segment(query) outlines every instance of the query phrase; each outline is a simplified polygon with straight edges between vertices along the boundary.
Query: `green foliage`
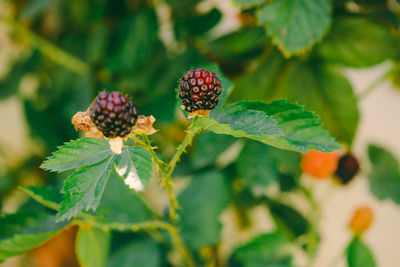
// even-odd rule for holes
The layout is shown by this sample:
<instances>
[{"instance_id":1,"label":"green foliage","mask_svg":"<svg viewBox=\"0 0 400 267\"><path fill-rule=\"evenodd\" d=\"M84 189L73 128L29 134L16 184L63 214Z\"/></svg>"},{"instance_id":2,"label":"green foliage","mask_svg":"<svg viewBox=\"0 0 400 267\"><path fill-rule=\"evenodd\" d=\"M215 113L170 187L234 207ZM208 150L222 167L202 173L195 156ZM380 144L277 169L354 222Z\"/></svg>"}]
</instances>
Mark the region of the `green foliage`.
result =
<instances>
[{"instance_id":1,"label":"green foliage","mask_svg":"<svg viewBox=\"0 0 400 267\"><path fill-rule=\"evenodd\" d=\"M274 1L265 5L259 10L258 15L260 23L266 26L268 34L276 45L287 55L302 53L305 49L309 48L322 38L329 28L331 21L331 4L329 0L306 0L300 1L283 0L279 1Z\"/></svg>"},{"instance_id":2,"label":"green foliage","mask_svg":"<svg viewBox=\"0 0 400 267\"><path fill-rule=\"evenodd\" d=\"M278 232L273 232L260 235L256 237L252 240L246 244L238 248L231 256L229 260L230 266L247 267L262 267L267 266L286 267L292 267L292 257L287 253L287 249L285 249L285 245L287 241L282 233Z\"/></svg>"},{"instance_id":3,"label":"green foliage","mask_svg":"<svg viewBox=\"0 0 400 267\"><path fill-rule=\"evenodd\" d=\"M138 187L134 189L140 191L145 189L148 184L153 172L153 166L152 157L150 153L145 149L136 145L131 147L126 147L123 151L118 157L116 165L116 170L118 174L126 180L132 180L136 186Z\"/></svg>"},{"instance_id":4,"label":"green foliage","mask_svg":"<svg viewBox=\"0 0 400 267\"><path fill-rule=\"evenodd\" d=\"M48 187L42 186L29 186L27 187L22 187L21 190L28 194L31 197L36 201L44 206L54 210L58 210L59 208L59 204L62 200L62 197L60 193L56 190Z\"/></svg>"},{"instance_id":5,"label":"green foliage","mask_svg":"<svg viewBox=\"0 0 400 267\"><path fill-rule=\"evenodd\" d=\"M18 213L7 215L0 217L0 262L1 262L10 257L21 254L43 243L56 234L68 224L64 223L55 223L55 217L49 213L43 212L18 212Z\"/></svg>"},{"instance_id":6,"label":"green foliage","mask_svg":"<svg viewBox=\"0 0 400 267\"><path fill-rule=\"evenodd\" d=\"M259 5L267 1L265 0L233 0L234 3L242 8L247 8Z\"/></svg>"},{"instance_id":7,"label":"green foliage","mask_svg":"<svg viewBox=\"0 0 400 267\"><path fill-rule=\"evenodd\" d=\"M105 139L93 138L84 138L72 141L71 141L62 146L40 166L44 169L50 171L61 172L71 170L76 168L80 168L94 164L99 162L109 157L112 153L110 146Z\"/></svg>"},{"instance_id":8,"label":"green foliage","mask_svg":"<svg viewBox=\"0 0 400 267\"><path fill-rule=\"evenodd\" d=\"M199 249L205 246L211 246L217 244L220 238L220 234L222 226L219 220L219 216L227 205L230 197L229 186L226 178L221 172L211 171L197 175L192 181L178 197L181 208L179 211L180 217L180 223L182 228L181 233L183 238L187 243L190 248Z\"/></svg>"},{"instance_id":9,"label":"green foliage","mask_svg":"<svg viewBox=\"0 0 400 267\"><path fill-rule=\"evenodd\" d=\"M317 52L324 60L349 67L353 67L357 68L373 66L389 58L393 58L399 51L398 44L398 40L386 25L375 20L362 17L346 16L341 16L334 19L332 30L327 36L325 41L317 48Z\"/></svg>"},{"instance_id":10,"label":"green foliage","mask_svg":"<svg viewBox=\"0 0 400 267\"><path fill-rule=\"evenodd\" d=\"M107 265L111 267L113 266L126 267L132 266L133 263L135 266L158 267L162 266L161 257L161 252L155 241L148 238L144 239L136 239L120 249L111 257Z\"/></svg>"},{"instance_id":11,"label":"green foliage","mask_svg":"<svg viewBox=\"0 0 400 267\"><path fill-rule=\"evenodd\" d=\"M306 152L310 149L315 149L323 151L331 151L340 147L323 127L322 129L317 117L312 112L306 111L302 107L295 104L289 103L284 100L280 100L269 103L265 103L258 101L242 101L230 104L211 112L210 118L198 118L197 123L200 127L218 134L223 134L232 135L236 137L244 137L262 142L269 145L279 148L289 150Z\"/></svg>"},{"instance_id":12,"label":"green foliage","mask_svg":"<svg viewBox=\"0 0 400 267\"><path fill-rule=\"evenodd\" d=\"M396 203L400 205L400 173L398 161L396 159L391 153L379 146L371 144L368 149L369 158L372 164L372 168L368 175L368 180L370 185L370 189L374 196L381 200L390 199Z\"/></svg>"},{"instance_id":13,"label":"green foliage","mask_svg":"<svg viewBox=\"0 0 400 267\"><path fill-rule=\"evenodd\" d=\"M102 267L106 266L106 262L108 254L109 247L110 241L110 233L97 228L94 228L90 226L81 226L77 235L76 248L77 257L81 265L87 267Z\"/></svg>"},{"instance_id":14,"label":"green foliage","mask_svg":"<svg viewBox=\"0 0 400 267\"><path fill-rule=\"evenodd\" d=\"M373 255L371 251L365 243L358 237L354 237L354 238L350 243L347 249L347 261L348 267L375 267L376 265Z\"/></svg>"},{"instance_id":15,"label":"green foliage","mask_svg":"<svg viewBox=\"0 0 400 267\"><path fill-rule=\"evenodd\" d=\"M84 210L87 211L90 209L95 211L100 202L100 200L107 182L113 170L113 166L115 159L113 154L106 159L97 164L86 167L84 167L69 177L65 182L62 191L64 195L59 212L58 212L56 217L57 221L69 220L74 217L80 212Z\"/></svg>"}]
</instances>

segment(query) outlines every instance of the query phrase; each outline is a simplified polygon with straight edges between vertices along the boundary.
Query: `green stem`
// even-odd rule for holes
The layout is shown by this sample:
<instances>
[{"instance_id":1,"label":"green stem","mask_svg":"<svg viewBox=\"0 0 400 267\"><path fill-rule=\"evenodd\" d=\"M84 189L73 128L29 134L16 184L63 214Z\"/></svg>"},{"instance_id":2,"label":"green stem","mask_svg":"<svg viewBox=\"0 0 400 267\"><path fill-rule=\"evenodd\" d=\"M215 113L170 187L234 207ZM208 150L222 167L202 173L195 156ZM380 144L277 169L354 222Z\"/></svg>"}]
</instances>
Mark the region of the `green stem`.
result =
<instances>
[{"instance_id":1,"label":"green stem","mask_svg":"<svg viewBox=\"0 0 400 267\"><path fill-rule=\"evenodd\" d=\"M82 221L85 223L89 223L93 226L104 230L105 231L115 230L123 232L124 231L131 231L136 232L140 230L144 230L149 231L147 230L163 229L168 231L172 239L173 244L177 249L188 266L191 267L195 266L192 256L184 244L179 234L178 229L174 226L170 224L163 221L152 221L130 224L132 223L101 223L96 220L91 220L87 221ZM81 220L77 223L82 222Z\"/></svg>"},{"instance_id":2,"label":"green stem","mask_svg":"<svg viewBox=\"0 0 400 267\"><path fill-rule=\"evenodd\" d=\"M80 75L86 75L90 72L90 68L88 64L73 56L41 37L26 28L17 22L8 18L0 17L0 21L4 23L11 28L14 32L16 34L22 38L27 38L39 51L52 60L62 66Z\"/></svg>"},{"instance_id":3,"label":"green stem","mask_svg":"<svg viewBox=\"0 0 400 267\"><path fill-rule=\"evenodd\" d=\"M153 160L157 167L158 171L160 171L164 176L165 174L165 169L166 165L163 161L159 159L154 150L154 147L151 146L151 142L146 135L141 136L143 137L144 143L148 151L151 153Z\"/></svg>"},{"instance_id":4,"label":"green stem","mask_svg":"<svg viewBox=\"0 0 400 267\"><path fill-rule=\"evenodd\" d=\"M179 204L173 192L173 183L171 179L172 174L181 156L186 150L186 149L191 143L194 137L201 131L200 127L196 126L197 117L194 118L190 126L188 127L186 135L183 141L179 146L166 167L166 173L163 178L161 184L167 188L169 198L170 206L169 213L171 221L177 221L178 219L177 209L179 208Z\"/></svg>"}]
</instances>

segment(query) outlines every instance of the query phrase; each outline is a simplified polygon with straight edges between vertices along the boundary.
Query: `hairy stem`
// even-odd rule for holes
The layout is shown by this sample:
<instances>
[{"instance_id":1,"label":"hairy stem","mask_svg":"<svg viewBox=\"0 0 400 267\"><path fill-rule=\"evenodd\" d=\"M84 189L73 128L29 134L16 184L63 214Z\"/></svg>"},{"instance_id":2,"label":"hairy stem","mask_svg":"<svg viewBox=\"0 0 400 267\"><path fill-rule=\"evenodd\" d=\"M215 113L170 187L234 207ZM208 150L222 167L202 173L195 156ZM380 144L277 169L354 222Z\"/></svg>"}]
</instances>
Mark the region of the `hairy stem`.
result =
<instances>
[{"instance_id":1,"label":"hairy stem","mask_svg":"<svg viewBox=\"0 0 400 267\"><path fill-rule=\"evenodd\" d=\"M58 64L80 75L84 75L88 74L90 69L89 65L73 56L41 37L34 33L17 22L11 19L0 17L0 22L5 24L17 35L21 38L25 38L29 40L39 51L52 60Z\"/></svg>"},{"instance_id":2,"label":"hairy stem","mask_svg":"<svg viewBox=\"0 0 400 267\"><path fill-rule=\"evenodd\" d=\"M196 126L196 121L197 117L194 117L193 121L186 131L186 135L183 141L179 146L166 167L166 172L162 180L161 184L166 186L168 193L169 197L170 207L169 213L171 221L178 221L177 209L179 208L179 204L173 192L173 183L171 179L172 174L181 156L186 150L187 147L191 144L194 137L201 131L200 127Z\"/></svg>"},{"instance_id":3,"label":"hairy stem","mask_svg":"<svg viewBox=\"0 0 400 267\"><path fill-rule=\"evenodd\" d=\"M150 230L163 229L167 231L170 235L173 243L176 248L179 252L186 263L187 267L191 267L195 266L192 256L184 244L179 234L178 229L174 226L170 224L163 221L151 221L139 223L101 223L95 220L88 221L92 226L97 227L106 231L112 230L123 231L131 231L136 232L142 230L146 230L146 231Z\"/></svg>"},{"instance_id":4,"label":"hairy stem","mask_svg":"<svg viewBox=\"0 0 400 267\"><path fill-rule=\"evenodd\" d=\"M147 135L143 135L143 137L144 143L148 151L151 153L153 160L157 167L157 172L161 172L163 176L165 173L166 163L159 159L154 150L154 147L151 146L151 142L148 138Z\"/></svg>"}]
</instances>

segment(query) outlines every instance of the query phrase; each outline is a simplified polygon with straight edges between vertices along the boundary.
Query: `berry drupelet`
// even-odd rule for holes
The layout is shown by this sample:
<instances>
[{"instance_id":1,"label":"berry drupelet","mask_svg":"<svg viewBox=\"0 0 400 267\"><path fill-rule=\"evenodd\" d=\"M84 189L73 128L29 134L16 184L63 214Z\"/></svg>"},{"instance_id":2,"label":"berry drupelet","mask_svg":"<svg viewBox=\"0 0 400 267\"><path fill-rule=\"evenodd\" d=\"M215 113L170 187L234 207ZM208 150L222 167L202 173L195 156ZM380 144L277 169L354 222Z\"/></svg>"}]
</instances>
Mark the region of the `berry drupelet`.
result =
<instances>
[{"instance_id":1,"label":"berry drupelet","mask_svg":"<svg viewBox=\"0 0 400 267\"><path fill-rule=\"evenodd\" d=\"M197 68L188 71L182 78L180 84L179 95L181 99L182 104L185 110L189 112L193 112L199 110L211 110L218 104L219 96L222 90L221 85L221 81L216 77L215 73L211 71L207 71L201 68Z\"/></svg>"},{"instance_id":2,"label":"berry drupelet","mask_svg":"<svg viewBox=\"0 0 400 267\"><path fill-rule=\"evenodd\" d=\"M102 132L104 136L108 138L123 137L130 133L137 120L138 116L137 110L132 101L125 96L115 91L111 93L107 92L100 93L94 100L89 109L90 118L96 126L98 130Z\"/></svg>"}]
</instances>

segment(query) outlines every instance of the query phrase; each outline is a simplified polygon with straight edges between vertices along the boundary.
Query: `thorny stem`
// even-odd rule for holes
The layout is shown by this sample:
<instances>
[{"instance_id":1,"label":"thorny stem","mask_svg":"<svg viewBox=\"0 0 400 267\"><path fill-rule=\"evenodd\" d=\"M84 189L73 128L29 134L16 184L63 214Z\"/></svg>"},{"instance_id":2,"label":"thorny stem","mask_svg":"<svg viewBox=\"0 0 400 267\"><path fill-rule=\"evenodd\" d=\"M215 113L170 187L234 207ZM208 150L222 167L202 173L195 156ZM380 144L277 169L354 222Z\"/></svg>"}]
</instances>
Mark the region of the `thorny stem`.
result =
<instances>
[{"instance_id":1,"label":"thorny stem","mask_svg":"<svg viewBox=\"0 0 400 267\"><path fill-rule=\"evenodd\" d=\"M180 207L173 192L173 183L171 179L172 174L181 156L186 150L187 147L191 144L194 137L201 131L200 127L196 126L196 121L197 117L194 117L192 122L186 131L186 135L183 141L179 146L166 167L166 172L162 180L161 184L166 187L168 192L170 205L169 213L171 221L177 221L178 219L177 209Z\"/></svg>"},{"instance_id":2,"label":"thorny stem","mask_svg":"<svg viewBox=\"0 0 400 267\"><path fill-rule=\"evenodd\" d=\"M149 152L151 153L153 160L157 167L157 171L161 172L163 176L165 173L166 163L159 159L154 150L154 147L151 146L151 142L148 138L147 135L143 135L143 137L144 143Z\"/></svg>"},{"instance_id":3,"label":"thorny stem","mask_svg":"<svg viewBox=\"0 0 400 267\"><path fill-rule=\"evenodd\" d=\"M51 43L43 38L34 33L20 24L16 21L4 17L0 17L0 22L2 22L11 28L14 32L17 35L21 38L26 38L42 53L58 64L80 75L84 75L88 74L90 69L89 65L79 59L56 46Z\"/></svg>"},{"instance_id":4,"label":"thorny stem","mask_svg":"<svg viewBox=\"0 0 400 267\"><path fill-rule=\"evenodd\" d=\"M122 231L131 231L136 232L140 230L144 230L149 231L147 230L163 229L168 231L172 239L174 245L182 256L188 267L192 267L195 266L192 256L184 244L180 236L176 227L168 223L162 221L158 221L158 220L132 224L128 223L101 223L95 220L86 221L93 226L104 230L105 231L115 230Z\"/></svg>"}]
</instances>

